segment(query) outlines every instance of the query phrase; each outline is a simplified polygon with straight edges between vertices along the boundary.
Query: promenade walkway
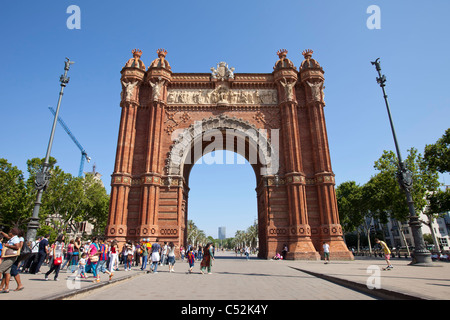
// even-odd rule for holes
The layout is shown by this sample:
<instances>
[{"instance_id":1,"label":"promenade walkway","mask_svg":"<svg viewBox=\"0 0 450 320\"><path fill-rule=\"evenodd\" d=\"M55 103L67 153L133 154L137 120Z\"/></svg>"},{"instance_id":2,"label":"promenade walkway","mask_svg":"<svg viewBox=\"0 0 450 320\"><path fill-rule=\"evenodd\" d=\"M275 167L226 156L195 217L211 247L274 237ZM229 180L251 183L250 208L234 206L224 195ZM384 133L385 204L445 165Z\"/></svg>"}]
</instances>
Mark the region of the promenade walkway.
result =
<instances>
[{"instance_id":1,"label":"promenade walkway","mask_svg":"<svg viewBox=\"0 0 450 320\"><path fill-rule=\"evenodd\" d=\"M130 271L117 271L110 282L106 274L101 274L101 283L92 283L92 279L76 281L70 280L71 272L61 271L59 281L53 281L53 273L46 282L43 273L35 275L20 274L25 290L14 292L16 285L13 279L10 284L10 293L0 294L0 300L52 300L71 299L106 300L110 299L121 300L287 300L338 300L407 299L448 300L450 292L450 263L440 262L433 263L434 267L424 267L410 266L407 259L393 259L394 270L384 271L385 261L381 258L358 258L354 261L332 261L328 264L318 261L284 261L262 260L253 257L249 260L228 252L218 252L213 267L212 274L200 274L198 261L192 274L187 274L188 264L177 259L174 273L168 273L168 266L160 266L157 274L146 273L135 267ZM43 266L40 270L47 271L48 267Z\"/></svg>"}]
</instances>

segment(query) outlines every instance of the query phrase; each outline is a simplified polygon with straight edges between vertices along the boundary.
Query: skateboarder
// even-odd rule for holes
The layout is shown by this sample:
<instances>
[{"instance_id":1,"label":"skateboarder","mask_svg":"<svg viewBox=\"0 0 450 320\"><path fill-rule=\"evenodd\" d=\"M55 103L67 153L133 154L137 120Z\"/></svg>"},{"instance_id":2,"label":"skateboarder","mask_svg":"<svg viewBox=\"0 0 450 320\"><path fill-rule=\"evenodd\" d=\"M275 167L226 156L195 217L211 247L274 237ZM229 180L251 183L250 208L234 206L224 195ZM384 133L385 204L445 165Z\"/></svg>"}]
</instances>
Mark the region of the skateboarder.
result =
<instances>
[{"instance_id":1,"label":"skateboarder","mask_svg":"<svg viewBox=\"0 0 450 320\"><path fill-rule=\"evenodd\" d=\"M375 242L378 244L380 244L383 249L386 262L389 265L385 268L382 269L385 270L389 270L393 268L393 267L390 262L390 256L391 252L387 245L384 241L382 241L377 238L375 238Z\"/></svg>"}]
</instances>

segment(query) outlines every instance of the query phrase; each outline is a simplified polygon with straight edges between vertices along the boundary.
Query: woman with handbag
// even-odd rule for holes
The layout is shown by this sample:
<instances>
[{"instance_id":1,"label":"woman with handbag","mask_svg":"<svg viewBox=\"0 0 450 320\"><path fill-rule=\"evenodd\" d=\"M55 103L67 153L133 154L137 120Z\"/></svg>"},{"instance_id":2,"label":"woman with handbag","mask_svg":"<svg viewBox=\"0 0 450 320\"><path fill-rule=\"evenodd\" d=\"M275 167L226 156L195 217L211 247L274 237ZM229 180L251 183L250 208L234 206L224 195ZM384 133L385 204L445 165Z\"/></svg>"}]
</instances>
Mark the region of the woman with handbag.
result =
<instances>
[{"instance_id":1,"label":"woman with handbag","mask_svg":"<svg viewBox=\"0 0 450 320\"><path fill-rule=\"evenodd\" d=\"M99 252L99 247L97 243L97 241L98 241L96 237L94 237L90 246L88 250L88 255L94 279L93 282L100 282L100 278L97 269L99 258L98 254Z\"/></svg>"},{"instance_id":2,"label":"woman with handbag","mask_svg":"<svg viewBox=\"0 0 450 320\"><path fill-rule=\"evenodd\" d=\"M19 271L19 264L25 260L31 254L31 250L28 245L29 244L25 243L24 234L23 230L19 229L19 231L18 235L19 239L20 253L16 260L13 264L9 272L14 278L17 284L17 288L13 291L20 291L24 289L24 287L22 284Z\"/></svg>"},{"instance_id":3,"label":"woman with handbag","mask_svg":"<svg viewBox=\"0 0 450 320\"><path fill-rule=\"evenodd\" d=\"M1 283L1 289L0 293L9 293L9 284L11 276L9 272L12 266L16 260L20 253L20 240L18 236L19 232L20 232L18 228L12 228L8 234L2 233L6 237L10 238L6 244L4 244L2 252L2 262L0 265L0 271L3 275Z\"/></svg>"},{"instance_id":4,"label":"woman with handbag","mask_svg":"<svg viewBox=\"0 0 450 320\"><path fill-rule=\"evenodd\" d=\"M55 275L54 280L57 281L59 280L58 277L62 262L63 257L64 241L64 235L59 235L56 241L53 246L52 251L53 255L53 261L52 265L50 269L45 275L45 280L48 280L48 276L54 271L55 271Z\"/></svg>"}]
</instances>

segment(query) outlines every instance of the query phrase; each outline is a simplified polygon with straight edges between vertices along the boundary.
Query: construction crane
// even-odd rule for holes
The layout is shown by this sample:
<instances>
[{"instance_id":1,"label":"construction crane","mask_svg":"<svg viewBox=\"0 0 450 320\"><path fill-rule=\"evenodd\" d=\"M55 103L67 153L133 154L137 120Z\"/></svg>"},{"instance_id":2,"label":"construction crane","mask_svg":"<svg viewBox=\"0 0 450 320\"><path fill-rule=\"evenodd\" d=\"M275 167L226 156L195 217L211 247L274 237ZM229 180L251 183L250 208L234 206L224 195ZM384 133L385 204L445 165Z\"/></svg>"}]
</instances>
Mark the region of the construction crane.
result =
<instances>
[{"instance_id":1,"label":"construction crane","mask_svg":"<svg viewBox=\"0 0 450 320\"><path fill-rule=\"evenodd\" d=\"M81 161L79 171L79 175L77 176L81 177L83 173L84 166L84 162L85 158L88 163L89 163L91 159L87 154L85 150L77 140L62 119L58 116L58 121L77 146L80 149L81 153ZM48 108L55 117L56 114L55 110L51 107L48 107Z\"/></svg>"}]
</instances>

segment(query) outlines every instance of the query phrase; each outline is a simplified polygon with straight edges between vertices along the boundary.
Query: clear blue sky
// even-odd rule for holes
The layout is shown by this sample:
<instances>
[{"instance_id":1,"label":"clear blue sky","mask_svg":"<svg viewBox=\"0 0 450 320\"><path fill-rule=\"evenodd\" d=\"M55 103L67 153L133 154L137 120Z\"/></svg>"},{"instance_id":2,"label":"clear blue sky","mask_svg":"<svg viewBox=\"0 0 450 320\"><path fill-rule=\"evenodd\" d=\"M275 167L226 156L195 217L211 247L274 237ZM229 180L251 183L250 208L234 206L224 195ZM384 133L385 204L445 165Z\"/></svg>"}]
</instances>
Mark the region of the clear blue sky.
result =
<instances>
[{"instance_id":1,"label":"clear blue sky","mask_svg":"<svg viewBox=\"0 0 450 320\"><path fill-rule=\"evenodd\" d=\"M108 190L114 163L120 114L120 70L131 56L131 50L136 47L143 51L142 59L147 66L156 56L156 49L165 47L173 72L207 72L220 61L225 61L239 73L270 73L277 58L276 51L284 47L289 51L288 56L298 67L302 60L301 51L310 48L325 71L325 110L332 162L337 184L351 179L362 185L374 174L373 163L387 149L395 149L380 88L375 81L377 74L370 62L381 56L383 72L387 77L387 91L402 153L405 157L408 148L415 147L423 154L424 145L434 143L450 125L450 105L448 73L450 69L449 23L450 1L436 0L431 2L360 0L336 1L214 1L112 1L62 0L58 1L6 1L0 13L0 34L2 41L0 56L0 105L2 124L0 128L0 155L25 172L27 159L45 156L53 118L47 106L56 107L64 59L68 57L76 62L70 70L70 82L65 91L60 115L92 158L91 164L86 164L85 169L91 171L94 161ZM199 227L216 238L218 226L227 226L227 236L233 236L236 230L247 228L256 216L255 175L249 165L221 166L195 165L192 173L189 216ZM81 153L59 125L51 153L63 170L77 176ZM66 25L68 6L75 4L81 8L81 30L69 30ZM371 4L381 8L381 30L368 30L366 22L370 15L366 11ZM441 179L450 185L450 179L447 174Z\"/></svg>"}]
</instances>

